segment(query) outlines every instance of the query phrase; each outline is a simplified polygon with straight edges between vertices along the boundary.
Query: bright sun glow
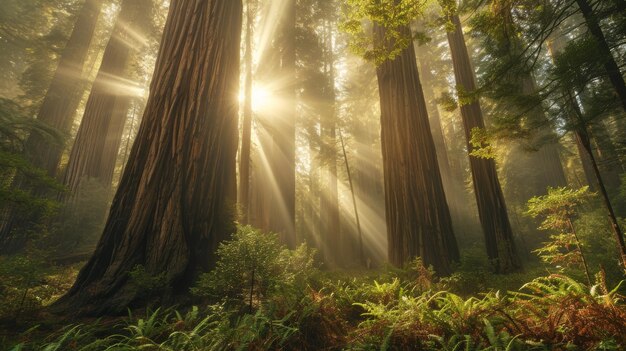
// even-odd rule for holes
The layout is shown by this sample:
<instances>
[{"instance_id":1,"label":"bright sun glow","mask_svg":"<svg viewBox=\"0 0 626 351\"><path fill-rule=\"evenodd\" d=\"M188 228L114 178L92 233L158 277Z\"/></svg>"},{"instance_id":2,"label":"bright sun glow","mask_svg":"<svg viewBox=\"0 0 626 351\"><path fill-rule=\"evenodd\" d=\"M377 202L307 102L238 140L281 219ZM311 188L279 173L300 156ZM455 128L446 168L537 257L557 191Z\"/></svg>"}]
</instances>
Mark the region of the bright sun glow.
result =
<instances>
[{"instance_id":1,"label":"bright sun glow","mask_svg":"<svg viewBox=\"0 0 626 351\"><path fill-rule=\"evenodd\" d=\"M276 102L272 90L267 87L263 85L258 84L254 84L252 88L252 107L253 111L257 112L261 112L266 111ZM245 100L245 94L242 88L239 94L239 101L242 105Z\"/></svg>"},{"instance_id":2,"label":"bright sun glow","mask_svg":"<svg viewBox=\"0 0 626 351\"><path fill-rule=\"evenodd\" d=\"M263 111L267 109L267 108L271 106L272 96L272 92L267 88L261 85L255 84L252 89L252 109L255 111Z\"/></svg>"}]
</instances>

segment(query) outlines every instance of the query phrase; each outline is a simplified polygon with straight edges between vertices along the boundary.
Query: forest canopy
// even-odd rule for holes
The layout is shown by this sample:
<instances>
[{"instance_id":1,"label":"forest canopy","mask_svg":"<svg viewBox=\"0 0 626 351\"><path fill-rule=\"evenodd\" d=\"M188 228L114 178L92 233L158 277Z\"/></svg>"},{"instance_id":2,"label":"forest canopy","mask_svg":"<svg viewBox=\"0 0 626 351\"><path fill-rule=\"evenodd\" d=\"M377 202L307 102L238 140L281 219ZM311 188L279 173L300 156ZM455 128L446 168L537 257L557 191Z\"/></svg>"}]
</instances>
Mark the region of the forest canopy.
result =
<instances>
[{"instance_id":1,"label":"forest canopy","mask_svg":"<svg viewBox=\"0 0 626 351\"><path fill-rule=\"evenodd\" d=\"M620 350L626 348L626 82L626 1L616 0L2 0L0 4L0 348L10 350L235 350L397 349L402 350Z\"/></svg>"}]
</instances>

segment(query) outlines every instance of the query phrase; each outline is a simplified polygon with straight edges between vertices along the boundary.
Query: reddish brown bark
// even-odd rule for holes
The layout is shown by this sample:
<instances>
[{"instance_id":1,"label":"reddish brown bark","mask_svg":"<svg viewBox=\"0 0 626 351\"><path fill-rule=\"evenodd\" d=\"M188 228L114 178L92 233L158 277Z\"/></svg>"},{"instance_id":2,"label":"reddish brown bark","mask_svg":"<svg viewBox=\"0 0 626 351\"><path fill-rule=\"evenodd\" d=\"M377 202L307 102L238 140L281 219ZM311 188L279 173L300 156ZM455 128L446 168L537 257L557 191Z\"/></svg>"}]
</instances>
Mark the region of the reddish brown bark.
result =
<instances>
[{"instance_id":1,"label":"reddish brown bark","mask_svg":"<svg viewBox=\"0 0 626 351\"><path fill-rule=\"evenodd\" d=\"M116 158L121 141L124 123L129 104L129 98L132 93L133 86L127 86L129 79L127 67L135 51L141 49L143 44L137 33L146 33L152 11L153 0L126 0L122 2L120 12L111 37L105 50L100 68L86 105L84 114L73 146L70 155L64 178L64 184L69 187L71 194L76 192L83 177L95 178L107 187L111 185Z\"/></svg>"},{"instance_id":2,"label":"reddish brown bark","mask_svg":"<svg viewBox=\"0 0 626 351\"><path fill-rule=\"evenodd\" d=\"M494 160L470 156L470 167L472 174L473 185L479 212L479 216L483 230L488 256L496 273L506 273L519 269L521 265L516 249L512 231L503 194L497 174ZM448 38L453 62L456 84L462 91L470 93L476 90L474 74L463 35L460 21L457 15L451 15L450 19L455 28L453 32L448 32ZM485 128L482 112L478 99L460 106L467 143L468 152L472 152L475 148L470 144L472 128Z\"/></svg>"},{"instance_id":3,"label":"reddish brown bark","mask_svg":"<svg viewBox=\"0 0 626 351\"><path fill-rule=\"evenodd\" d=\"M199 272L209 270L214 263L216 246L234 231L234 209L236 198L235 159L237 147L237 123L239 68L239 48L241 27L241 1L225 0L172 0L170 9L141 126L115 197L104 232L93 256L79 274L72 288L57 304L56 308L84 314L96 314L121 312L142 302L141 292L129 278L129 272L138 265L143 265L148 275L164 275L164 285L160 297L185 294Z\"/></svg>"},{"instance_id":4,"label":"reddish brown bark","mask_svg":"<svg viewBox=\"0 0 626 351\"><path fill-rule=\"evenodd\" d=\"M443 275L450 273L450 260L449 249L457 244L454 240L451 218L445 198L435 147L429 124L426 106L419 77L413 43L405 49L395 59L387 60L377 67L377 72L381 110L381 135L384 173L388 250L389 262L400 267L416 256L420 256L426 265L432 265L437 273ZM382 43L385 36L385 28L375 24L374 29L375 43ZM404 35L410 35L409 28L400 28Z\"/></svg>"}]
</instances>

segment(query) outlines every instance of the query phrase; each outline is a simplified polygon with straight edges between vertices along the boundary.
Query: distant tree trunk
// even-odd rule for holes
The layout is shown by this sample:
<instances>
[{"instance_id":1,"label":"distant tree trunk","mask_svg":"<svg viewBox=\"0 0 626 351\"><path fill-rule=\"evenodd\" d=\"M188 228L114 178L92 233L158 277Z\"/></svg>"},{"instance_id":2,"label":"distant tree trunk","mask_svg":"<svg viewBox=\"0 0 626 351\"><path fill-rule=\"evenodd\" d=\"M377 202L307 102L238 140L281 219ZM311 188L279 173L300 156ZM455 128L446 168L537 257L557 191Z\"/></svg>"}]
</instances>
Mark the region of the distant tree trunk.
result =
<instances>
[{"instance_id":1,"label":"distant tree trunk","mask_svg":"<svg viewBox=\"0 0 626 351\"><path fill-rule=\"evenodd\" d=\"M479 215L485 238L487 253L496 273L507 273L517 270L522 266L517 253L505 202L497 174L494 160L481 158L470 155L470 166ZM455 27L453 32L448 32L448 37L453 63L456 83L463 91L471 93L476 90L473 71L463 35L460 21L457 15L452 15L450 18ZM472 128L485 128L481 107L477 99L468 104L464 104L460 106L467 142L468 153L474 149L470 142Z\"/></svg>"},{"instance_id":2,"label":"distant tree trunk","mask_svg":"<svg viewBox=\"0 0 626 351\"><path fill-rule=\"evenodd\" d=\"M275 204L272 208L273 214L270 219L272 228L289 248L295 248L295 130L296 108L295 83L296 41L296 0L287 0L285 11L282 15L281 26L281 77L287 81L281 92L281 96L285 105L275 117L274 132L275 152L272 156L273 169L278 189Z\"/></svg>"},{"instance_id":3,"label":"distant tree trunk","mask_svg":"<svg viewBox=\"0 0 626 351\"><path fill-rule=\"evenodd\" d=\"M531 164L535 166L534 176L535 180L535 188L529 187L525 201L534 196L543 195L547 193L546 189L549 187L562 187L567 186L567 181L559 153L559 145L552 127L548 125L546 117L541 106L538 106L527 113L534 122L538 124L535 143L538 143L538 150L530 152L523 150L519 151L526 153ZM521 90L523 95L531 95L536 94L537 88L535 79L530 73L521 80Z\"/></svg>"},{"instance_id":4,"label":"distant tree trunk","mask_svg":"<svg viewBox=\"0 0 626 351\"><path fill-rule=\"evenodd\" d=\"M84 63L86 59L97 21L103 2L99 0L86 0L79 14L71 36L63 52L53 79L38 113L37 119L64 133L69 134L77 107L85 87L82 76ZM52 145L39 134L33 133L27 140L25 146L31 161L34 165L47 171L50 176L56 176L57 170L64 147L60 145Z\"/></svg>"},{"instance_id":5,"label":"distant tree trunk","mask_svg":"<svg viewBox=\"0 0 626 351\"><path fill-rule=\"evenodd\" d=\"M575 138L575 142L585 177L585 179L591 191L596 191L597 185L596 187L595 175L593 170L593 166L585 148L581 143L580 138ZM564 49L564 43L562 38L563 34L557 30L552 36L547 45L553 63L555 63L557 55ZM578 110L577 106L572 106L575 102L572 100L569 107L574 110ZM572 115L575 120L577 117Z\"/></svg>"},{"instance_id":6,"label":"distant tree trunk","mask_svg":"<svg viewBox=\"0 0 626 351\"><path fill-rule=\"evenodd\" d=\"M240 178L239 189L239 201L242 218L242 222L246 224L249 223L250 185L250 161L251 141L252 119L252 63L252 50L253 22L254 18L251 6L252 1L248 0L246 7L246 20L245 53L244 62L246 68L244 94L244 106L242 126L242 140L239 164L239 174Z\"/></svg>"},{"instance_id":7,"label":"distant tree trunk","mask_svg":"<svg viewBox=\"0 0 626 351\"><path fill-rule=\"evenodd\" d=\"M83 79L83 68L88 52L89 47L102 6L102 0L86 0L79 13L71 35L61 56L55 73L38 113L37 120L65 134L69 134L76 111L85 87ZM24 146L26 156L33 166L43 169L50 177L55 177L65 145L54 144L44 136L38 133L31 133L27 139ZM28 218L14 210L9 208L1 224L0 233L0 253L12 253L20 251L27 242L27 238L22 235L14 235L14 229L25 226L31 219L27 213ZM39 196L45 195L46 189L31 189L26 179L19 175L14 180L12 186Z\"/></svg>"},{"instance_id":8,"label":"distant tree trunk","mask_svg":"<svg viewBox=\"0 0 626 351\"><path fill-rule=\"evenodd\" d=\"M108 185L112 183L120 151L127 118L128 118L129 112L134 100L138 102L142 100L137 99L133 99L129 96L119 96L116 100L112 113L106 138L105 138L100 165L100 176L101 182ZM129 127L129 139L133 136L133 128L135 109L131 114L131 124Z\"/></svg>"},{"instance_id":9,"label":"distant tree trunk","mask_svg":"<svg viewBox=\"0 0 626 351\"><path fill-rule=\"evenodd\" d=\"M611 52L599 23L598 19L592 7L587 0L575 0L579 7L584 18L590 34L594 37L598 46L597 47L604 58L603 65L611 83L621 103L623 109L626 111L626 84L618 66Z\"/></svg>"},{"instance_id":10,"label":"distant tree trunk","mask_svg":"<svg viewBox=\"0 0 626 351\"><path fill-rule=\"evenodd\" d=\"M143 265L147 275L162 275L164 280L163 298L186 293L200 272L210 269L216 260L215 252L219 243L234 231L234 208L236 200L235 160L237 148L237 123L239 68L239 60L242 1L224 0L172 0L157 61L147 105L138 135L114 200L104 232L93 256L79 274L72 288L56 305L56 309L82 314L118 313L144 302L140 291L129 277L129 272L138 265Z\"/></svg>"},{"instance_id":11,"label":"distant tree trunk","mask_svg":"<svg viewBox=\"0 0 626 351\"><path fill-rule=\"evenodd\" d=\"M577 129L575 132L576 137L584 148L592 164L598 187L602 199L608 213L609 222L613 233L615 237L622 267L626 273L626 245L623 233L620 227L608 194L601 174L593 153L589 136L587 130L583 129Z\"/></svg>"},{"instance_id":12,"label":"distant tree trunk","mask_svg":"<svg viewBox=\"0 0 626 351\"><path fill-rule=\"evenodd\" d=\"M339 136L341 144L342 152L346 169L351 195L356 224L358 241L358 254L359 262L362 266L366 266L365 255L364 256L363 236L360 221L359 213L355 194L354 185L352 178L351 171L348 160L344 139L340 129L339 131Z\"/></svg>"},{"instance_id":13,"label":"distant tree trunk","mask_svg":"<svg viewBox=\"0 0 626 351\"><path fill-rule=\"evenodd\" d=\"M592 144L595 144L596 152L594 156L603 175L604 182L609 192L614 192L619 191L620 183L620 167L616 148L607 131L605 126L599 121L590 125L590 133L592 137Z\"/></svg>"},{"instance_id":14,"label":"distant tree trunk","mask_svg":"<svg viewBox=\"0 0 626 351\"><path fill-rule=\"evenodd\" d=\"M390 262L397 266L402 266L414 257L421 257L425 265L432 265L438 274L445 275L450 273L450 261L454 259L449 253L451 248L456 246L454 239L450 213L446 202L433 139L430 128L426 106L419 77L413 43L394 59L385 61L377 69L381 111L381 132L385 190L386 218L388 235L388 254ZM387 29L374 23L374 41L376 45L381 45ZM404 35L410 36L409 27L399 28Z\"/></svg>"},{"instance_id":15,"label":"distant tree trunk","mask_svg":"<svg viewBox=\"0 0 626 351\"><path fill-rule=\"evenodd\" d=\"M63 181L72 194L76 192L83 177L98 179L106 188L111 185L116 157L105 154L105 147L109 146L106 151L116 156L122 136L124 120L129 106L129 96L133 94L132 86L128 86L128 64L131 59L133 50L139 50L143 44L138 35L145 34L152 15L153 0L124 0L110 40L105 50L99 71L86 104L85 110L70 156Z\"/></svg>"},{"instance_id":16,"label":"distant tree trunk","mask_svg":"<svg viewBox=\"0 0 626 351\"><path fill-rule=\"evenodd\" d=\"M342 251L342 247L344 243L341 233L338 194L337 168L336 153L336 94L334 86L334 58L331 27L329 23L326 23L324 31L325 44L324 67L324 72L327 78L327 83L325 88L323 106L323 113L321 114L322 150L322 154L324 169L324 181L321 194L320 215L322 222L322 240L326 242L329 249L326 253L325 262L332 264L341 265Z\"/></svg>"},{"instance_id":17,"label":"distant tree trunk","mask_svg":"<svg viewBox=\"0 0 626 351\"><path fill-rule=\"evenodd\" d=\"M591 191L597 191L597 187L592 163L588 153L585 149L584 145L582 145L580 138L576 138L575 143L576 141L577 151L578 151L586 181Z\"/></svg>"},{"instance_id":18,"label":"distant tree trunk","mask_svg":"<svg viewBox=\"0 0 626 351\"><path fill-rule=\"evenodd\" d=\"M579 150L583 151L590 162L594 173L595 183L600 194L603 202L606 208L611 229L615 237L622 267L626 273L626 244L624 240L624 236L616 216L607 191L605 185L603 178L593 152L590 136L585 123L583 114L572 92L566 92L569 100L569 104L574 114L574 121L578 122L578 128L573 130Z\"/></svg>"}]
</instances>

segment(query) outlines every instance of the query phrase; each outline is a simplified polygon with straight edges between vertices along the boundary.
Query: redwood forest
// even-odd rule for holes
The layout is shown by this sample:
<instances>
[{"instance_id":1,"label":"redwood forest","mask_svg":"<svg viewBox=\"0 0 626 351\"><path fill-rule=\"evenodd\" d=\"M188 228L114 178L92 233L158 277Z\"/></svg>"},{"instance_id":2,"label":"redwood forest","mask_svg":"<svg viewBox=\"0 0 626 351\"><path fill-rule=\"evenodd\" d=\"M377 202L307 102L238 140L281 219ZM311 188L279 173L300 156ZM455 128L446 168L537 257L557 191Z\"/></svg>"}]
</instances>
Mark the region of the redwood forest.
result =
<instances>
[{"instance_id":1,"label":"redwood forest","mask_svg":"<svg viewBox=\"0 0 626 351\"><path fill-rule=\"evenodd\" d=\"M0 0L0 351L215 350L564 350L626 350L626 0Z\"/></svg>"}]
</instances>

